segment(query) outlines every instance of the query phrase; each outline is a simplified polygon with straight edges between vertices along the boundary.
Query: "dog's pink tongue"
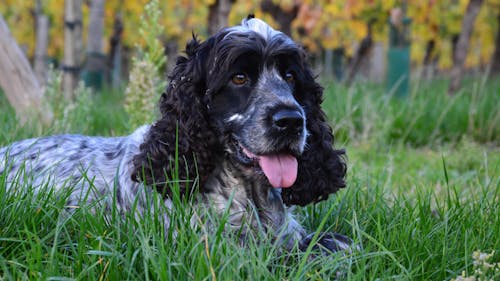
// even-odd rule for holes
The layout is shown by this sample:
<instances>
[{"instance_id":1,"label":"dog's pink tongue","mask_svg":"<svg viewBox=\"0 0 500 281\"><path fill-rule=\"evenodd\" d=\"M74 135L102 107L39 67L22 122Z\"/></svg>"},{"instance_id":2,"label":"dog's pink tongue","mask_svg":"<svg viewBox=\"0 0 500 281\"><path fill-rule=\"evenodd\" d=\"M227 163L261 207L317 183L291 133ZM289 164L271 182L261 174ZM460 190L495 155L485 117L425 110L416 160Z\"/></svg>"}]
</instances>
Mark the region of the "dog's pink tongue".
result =
<instances>
[{"instance_id":1,"label":"dog's pink tongue","mask_svg":"<svg viewBox=\"0 0 500 281\"><path fill-rule=\"evenodd\" d=\"M273 187L278 188L286 188L291 186L295 181L297 177L297 173L298 165L297 160L294 156L287 154L280 154L278 155L259 155L259 164L264 173Z\"/></svg>"}]
</instances>

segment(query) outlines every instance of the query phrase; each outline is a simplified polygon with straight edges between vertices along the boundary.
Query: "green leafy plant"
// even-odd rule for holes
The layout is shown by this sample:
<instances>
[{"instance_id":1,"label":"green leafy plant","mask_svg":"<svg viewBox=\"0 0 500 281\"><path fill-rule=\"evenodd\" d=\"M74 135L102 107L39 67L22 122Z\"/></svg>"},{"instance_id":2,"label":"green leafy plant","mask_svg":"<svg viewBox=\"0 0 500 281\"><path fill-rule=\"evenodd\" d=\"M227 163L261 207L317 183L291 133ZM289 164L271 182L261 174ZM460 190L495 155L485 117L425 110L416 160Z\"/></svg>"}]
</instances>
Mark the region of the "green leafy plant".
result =
<instances>
[{"instance_id":1,"label":"green leafy plant","mask_svg":"<svg viewBox=\"0 0 500 281\"><path fill-rule=\"evenodd\" d=\"M84 132L88 131L92 115L91 113L91 109L93 105L93 94L91 89L85 86L83 82L80 82L74 92L75 100L70 100L66 98L61 90L62 78L62 72L51 67L49 71L48 83L45 89L45 93L46 103L48 104L54 115L54 120L51 130L61 131L66 132L72 130L76 130L80 132Z\"/></svg>"},{"instance_id":2,"label":"green leafy plant","mask_svg":"<svg viewBox=\"0 0 500 281\"><path fill-rule=\"evenodd\" d=\"M145 42L145 48L137 44L138 55L132 59L132 68L130 72L129 83L125 93L125 109L129 116L129 126L134 128L144 124L151 123L156 115L156 102L160 93L164 90L166 83L162 70L166 63L167 59L164 53L164 49L158 38L163 34L163 27L159 23L162 13L157 0L153 0L145 6L145 15L143 15L139 30L141 37Z\"/></svg>"}]
</instances>

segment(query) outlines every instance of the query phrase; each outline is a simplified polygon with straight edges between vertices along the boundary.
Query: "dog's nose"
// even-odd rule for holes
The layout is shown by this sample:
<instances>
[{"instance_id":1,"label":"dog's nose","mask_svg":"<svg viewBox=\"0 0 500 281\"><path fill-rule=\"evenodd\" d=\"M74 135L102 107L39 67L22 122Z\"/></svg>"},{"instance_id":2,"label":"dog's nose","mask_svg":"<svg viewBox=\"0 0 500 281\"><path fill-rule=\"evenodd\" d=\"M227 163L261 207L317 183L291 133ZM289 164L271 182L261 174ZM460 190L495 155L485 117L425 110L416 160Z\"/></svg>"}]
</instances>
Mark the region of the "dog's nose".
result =
<instances>
[{"instance_id":1,"label":"dog's nose","mask_svg":"<svg viewBox=\"0 0 500 281\"><path fill-rule=\"evenodd\" d=\"M298 131L303 129L304 119L300 111L295 110L291 110L285 109L274 113L272 117L273 125L279 129L284 130L294 130Z\"/></svg>"}]
</instances>

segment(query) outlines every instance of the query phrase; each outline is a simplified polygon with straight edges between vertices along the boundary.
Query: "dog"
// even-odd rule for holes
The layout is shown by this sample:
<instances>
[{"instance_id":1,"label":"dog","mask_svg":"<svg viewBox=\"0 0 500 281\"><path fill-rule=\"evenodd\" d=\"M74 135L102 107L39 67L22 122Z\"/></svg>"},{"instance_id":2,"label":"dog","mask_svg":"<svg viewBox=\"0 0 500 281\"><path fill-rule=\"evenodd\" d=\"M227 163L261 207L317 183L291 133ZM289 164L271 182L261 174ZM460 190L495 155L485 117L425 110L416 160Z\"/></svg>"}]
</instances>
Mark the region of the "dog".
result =
<instances>
[{"instance_id":1,"label":"dog","mask_svg":"<svg viewBox=\"0 0 500 281\"><path fill-rule=\"evenodd\" d=\"M108 198L105 204L115 204L120 211L126 212L136 205L136 211L140 214L152 206L146 195L157 192L165 206L171 206L173 195L190 196L197 193L195 203L211 207L221 214L229 207L229 228L242 229L244 222L251 227L263 226L265 233L275 233L275 238L287 249L307 249L312 238L293 216L291 205L301 206L327 199L330 194L345 186L346 163L344 150L334 148L332 131L320 106L323 98L323 89L315 80L304 50L288 36L259 19L248 17L239 25L223 29L203 42L194 37L186 46L185 55L178 57L165 93L161 95L159 105L161 117L154 123L140 127L129 136L104 138L75 135L64 135L44 137L19 141L0 149L0 174L6 177L8 189L14 188L27 177L17 176L22 172L29 175L32 187L36 190L50 179L57 190L69 185L72 189L67 201L68 206L91 203L103 197ZM350 239L340 234L324 233L316 243L330 251L346 250L350 244ZM163 219L168 227L169 216L165 213Z\"/></svg>"}]
</instances>

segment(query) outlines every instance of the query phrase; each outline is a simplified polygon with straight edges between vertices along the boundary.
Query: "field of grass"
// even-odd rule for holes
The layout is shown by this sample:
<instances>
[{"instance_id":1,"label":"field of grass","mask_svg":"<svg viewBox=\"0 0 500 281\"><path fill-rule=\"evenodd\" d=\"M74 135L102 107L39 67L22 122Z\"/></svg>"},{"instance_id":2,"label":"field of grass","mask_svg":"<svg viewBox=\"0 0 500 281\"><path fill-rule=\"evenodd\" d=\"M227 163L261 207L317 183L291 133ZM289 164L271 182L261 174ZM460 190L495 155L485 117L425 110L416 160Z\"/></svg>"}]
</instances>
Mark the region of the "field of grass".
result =
<instances>
[{"instance_id":1,"label":"field of grass","mask_svg":"<svg viewBox=\"0 0 500 281\"><path fill-rule=\"evenodd\" d=\"M311 231L335 231L352 237L360 247L360 251L331 255L310 260L307 253L298 252L284 253L279 247L260 236L252 237L243 248L233 234L224 232L222 226L215 229L191 228L186 220L193 211L180 201L175 202L171 228L178 232L178 238L164 237L162 223L153 216L146 216L139 221L129 214L123 215L113 210L109 216L93 212L85 206L70 212L65 211L64 195L51 194L49 184L46 192L34 194L26 187L14 192L6 192L5 179L0 174L0 279L31 280L299 280L447 280L472 276L500 280L500 252L500 83L475 80L468 83L464 91L453 97L446 96L446 82L420 83L408 100L398 100L385 95L379 86L359 84L349 89L334 85L327 85L324 105L336 134L336 146L346 148L348 157L348 187L320 204L297 209L298 219ZM99 135L121 135L131 132L122 105L121 92L105 92L86 101L54 126L40 130L32 126L18 126L5 99L0 94L0 146L21 138L66 132ZM226 218L213 216L221 226ZM495 252L492 256L478 254Z\"/></svg>"}]
</instances>

